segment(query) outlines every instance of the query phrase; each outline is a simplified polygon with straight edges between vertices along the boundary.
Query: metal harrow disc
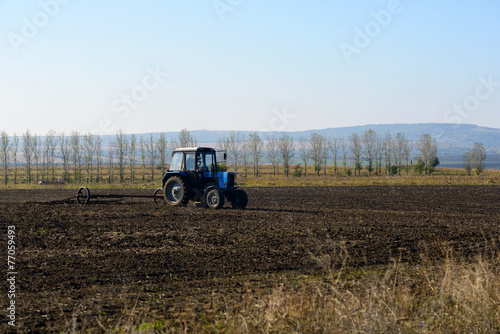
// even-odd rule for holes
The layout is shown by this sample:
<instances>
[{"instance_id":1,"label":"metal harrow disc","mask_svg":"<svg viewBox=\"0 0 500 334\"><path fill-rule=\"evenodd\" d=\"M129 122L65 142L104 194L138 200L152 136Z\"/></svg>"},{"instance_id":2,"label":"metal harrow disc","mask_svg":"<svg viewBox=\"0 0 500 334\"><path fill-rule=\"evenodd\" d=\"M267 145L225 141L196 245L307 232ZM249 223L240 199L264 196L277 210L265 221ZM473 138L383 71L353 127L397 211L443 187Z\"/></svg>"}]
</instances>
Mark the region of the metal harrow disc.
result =
<instances>
[{"instance_id":1,"label":"metal harrow disc","mask_svg":"<svg viewBox=\"0 0 500 334\"><path fill-rule=\"evenodd\" d=\"M78 204L81 204L84 205L89 203L91 197L90 190L86 187L80 187L77 191L76 196L76 200Z\"/></svg>"},{"instance_id":2,"label":"metal harrow disc","mask_svg":"<svg viewBox=\"0 0 500 334\"><path fill-rule=\"evenodd\" d=\"M166 203L164 196L163 189L164 188L157 188L154 192L153 196L155 204L158 205L165 205Z\"/></svg>"}]
</instances>

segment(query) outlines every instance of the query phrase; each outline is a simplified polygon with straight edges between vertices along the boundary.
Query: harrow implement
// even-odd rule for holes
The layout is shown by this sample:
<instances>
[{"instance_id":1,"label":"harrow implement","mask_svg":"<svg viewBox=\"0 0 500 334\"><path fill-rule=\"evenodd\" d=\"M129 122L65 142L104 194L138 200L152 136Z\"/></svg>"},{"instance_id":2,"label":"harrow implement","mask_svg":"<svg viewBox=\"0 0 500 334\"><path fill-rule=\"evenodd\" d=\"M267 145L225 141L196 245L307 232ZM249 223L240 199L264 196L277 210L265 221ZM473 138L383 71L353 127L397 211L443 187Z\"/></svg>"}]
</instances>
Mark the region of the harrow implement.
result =
<instances>
[{"instance_id":1,"label":"harrow implement","mask_svg":"<svg viewBox=\"0 0 500 334\"><path fill-rule=\"evenodd\" d=\"M155 189L153 195L137 195L115 194L92 194L88 187L82 186L77 191L75 196L64 199L50 202L53 204L58 203L66 203L75 199L77 204L84 205L88 204L92 199L113 199L136 198L152 198L155 204L160 205L165 205L165 200L163 194L163 188L159 188Z\"/></svg>"}]
</instances>

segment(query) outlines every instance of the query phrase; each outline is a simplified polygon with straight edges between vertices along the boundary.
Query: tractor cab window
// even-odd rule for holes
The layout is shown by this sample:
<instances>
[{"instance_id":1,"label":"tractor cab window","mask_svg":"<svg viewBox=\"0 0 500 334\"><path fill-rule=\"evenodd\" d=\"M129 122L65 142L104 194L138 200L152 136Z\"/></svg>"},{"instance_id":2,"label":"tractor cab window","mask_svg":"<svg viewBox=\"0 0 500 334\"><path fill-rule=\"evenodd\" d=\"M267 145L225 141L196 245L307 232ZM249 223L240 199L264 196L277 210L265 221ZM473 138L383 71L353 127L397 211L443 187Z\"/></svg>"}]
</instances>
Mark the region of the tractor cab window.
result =
<instances>
[{"instance_id":1,"label":"tractor cab window","mask_svg":"<svg viewBox=\"0 0 500 334\"><path fill-rule=\"evenodd\" d=\"M181 152L177 152L175 153L174 153L170 167L170 170L173 171L178 171L182 170L183 153Z\"/></svg>"},{"instance_id":2,"label":"tractor cab window","mask_svg":"<svg viewBox=\"0 0 500 334\"><path fill-rule=\"evenodd\" d=\"M185 156L186 156L185 159L186 159L185 164L186 168L184 169L187 171L191 171L195 170L195 153L186 153Z\"/></svg>"},{"instance_id":3,"label":"tractor cab window","mask_svg":"<svg viewBox=\"0 0 500 334\"><path fill-rule=\"evenodd\" d=\"M212 170L213 163L213 159L212 152L203 152L203 151L197 153L197 170L203 172L208 172Z\"/></svg>"}]
</instances>

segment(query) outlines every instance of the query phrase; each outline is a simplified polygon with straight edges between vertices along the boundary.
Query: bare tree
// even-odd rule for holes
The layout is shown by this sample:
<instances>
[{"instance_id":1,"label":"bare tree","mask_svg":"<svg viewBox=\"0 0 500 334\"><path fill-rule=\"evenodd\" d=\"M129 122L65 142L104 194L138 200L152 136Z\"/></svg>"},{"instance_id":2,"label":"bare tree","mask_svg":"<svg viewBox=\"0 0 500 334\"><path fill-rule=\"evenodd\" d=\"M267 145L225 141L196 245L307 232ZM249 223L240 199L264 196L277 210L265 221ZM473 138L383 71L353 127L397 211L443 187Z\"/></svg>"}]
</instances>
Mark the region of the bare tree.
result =
<instances>
[{"instance_id":1,"label":"bare tree","mask_svg":"<svg viewBox=\"0 0 500 334\"><path fill-rule=\"evenodd\" d=\"M33 157L34 151L34 138L31 134L29 130L25 130L27 131L23 134L23 152L26 164L25 166L26 170L26 179L28 184L32 183L31 182L31 162Z\"/></svg>"},{"instance_id":2,"label":"bare tree","mask_svg":"<svg viewBox=\"0 0 500 334\"><path fill-rule=\"evenodd\" d=\"M391 159L392 155L393 143L392 137L389 131L387 131L384 137L383 144L384 158L386 171L390 176L391 164Z\"/></svg>"},{"instance_id":3,"label":"bare tree","mask_svg":"<svg viewBox=\"0 0 500 334\"><path fill-rule=\"evenodd\" d=\"M278 143L280 156L281 156L281 161L283 165L284 171L284 175L288 177L289 175L291 158L292 159L294 155L294 143L292 138L288 133L284 132L280 138Z\"/></svg>"},{"instance_id":4,"label":"bare tree","mask_svg":"<svg viewBox=\"0 0 500 334\"><path fill-rule=\"evenodd\" d=\"M437 157L437 144L435 138L432 138L430 134L423 134L417 142L417 148L420 152L419 157L420 163L422 164L426 174L431 174L435 167L439 164L439 160Z\"/></svg>"},{"instance_id":5,"label":"bare tree","mask_svg":"<svg viewBox=\"0 0 500 334\"><path fill-rule=\"evenodd\" d=\"M337 176L337 168L338 162L337 164L340 145L340 140L335 137L328 139L328 148L332 156L333 162L333 171L335 176Z\"/></svg>"},{"instance_id":6,"label":"bare tree","mask_svg":"<svg viewBox=\"0 0 500 334\"><path fill-rule=\"evenodd\" d=\"M240 161L240 157L242 149L242 136L239 132L233 131L231 131L229 137L226 138L226 143L227 151L231 157L233 166L235 173L237 173L238 165Z\"/></svg>"},{"instance_id":7,"label":"bare tree","mask_svg":"<svg viewBox=\"0 0 500 334\"><path fill-rule=\"evenodd\" d=\"M81 182L81 155L80 134L76 131L72 131L70 139L71 153L73 164L74 180L80 182Z\"/></svg>"},{"instance_id":8,"label":"bare tree","mask_svg":"<svg viewBox=\"0 0 500 334\"><path fill-rule=\"evenodd\" d=\"M267 137L266 146L266 156L269 160L271 163L273 167L273 176L276 176L276 167L278 162L279 152L279 143L277 139L275 137L274 132L273 134Z\"/></svg>"},{"instance_id":9,"label":"bare tree","mask_svg":"<svg viewBox=\"0 0 500 334\"><path fill-rule=\"evenodd\" d=\"M46 135L45 144L47 146L47 150L50 163L52 180L55 180L55 154L57 145L56 134L54 130L50 130Z\"/></svg>"},{"instance_id":10,"label":"bare tree","mask_svg":"<svg viewBox=\"0 0 500 334\"><path fill-rule=\"evenodd\" d=\"M325 137L315 132L310 135L309 154L314 164L314 170L317 174L319 176L326 146L325 143Z\"/></svg>"},{"instance_id":11,"label":"bare tree","mask_svg":"<svg viewBox=\"0 0 500 334\"><path fill-rule=\"evenodd\" d=\"M102 165L103 161L102 156L103 152L102 151L102 142L103 140L101 135L98 134L94 136L94 147L95 163L97 168L96 175L97 182L101 182L102 180Z\"/></svg>"},{"instance_id":12,"label":"bare tree","mask_svg":"<svg viewBox=\"0 0 500 334\"><path fill-rule=\"evenodd\" d=\"M178 139L179 138L171 137L170 141L168 143L169 148L170 146L171 151L174 151L176 148L183 147L179 144Z\"/></svg>"},{"instance_id":13,"label":"bare tree","mask_svg":"<svg viewBox=\"0 0 500 334\"><path fill-rule=\"evenodd\" d=\"M38 151L36 155L38 155L39 165L40 176L42 181L48 179L48 169L47 165L48 157L47 159L48 151L47 151L44 141L42 144L42 136L40 136L38 140L38 145L37 149Z\"/></svg>"},{"instance_id":14,"label":"bare tree","mask_svg":"<svg viewBox=\"0 0 500 334\"><path fill-rule=\"evenodd\" d=\"M328 138L324 136L323 137L323 147L322 152L321 159L324 165L323 170L325 176L327 173L327 166L329 154L328 142Z\"/></svg>"},{"instance_id":15,"label":"bare tree","mask_svg":"<svg viewBox=\"0 0 500 334\"><path fill-rule=\"evenodd\" d=\"M245 134L241 134L240 148L240 152L241 162L243 163L244 173L244 177L247 178L248 172L248 168L250 161L250 144Z\"/></svg>"},{"instance_id":16,"label":"bare tree","mask_svg":"<svg viewBox=\"0 0 500 334\"><path fill-rule=\"evenodd\" d=\"M216 148L219 151L227 151L227 146L226 148L227 141L227 137L223 136L219 136L217 139Z\"/></svg>"},{"instance_id":17,"label":"bare tree","mask_svg":"<svg viewBox=\"0 0 500 334\"><path fill-rule=\"evenodd\" d=\"M127 153L128 141L126 136L122 130L119 130L115 136L116 155L118 160L119 177L120 183L123 183L125 179L125 159L127 155Z\"/></svg>"},{"instance_id":18,"label":"bare tree","mask_svg":"<svg viewBox=\"0 0 500 334\"><path fill-rule=\"evenodd\" d=\"M483 172L484 168L484 161L486 160L487 156L484 146L482 143L475 143L472 152L472 158L475 170L475 173L478 175Z\"/></svg>"},{"instance_id":19,"label":"bare tree","mask_svg":"<svg viewBox=\"0 0 500 334\"><path fill-rule=\"evenodd\" d=\"M404 156L406 168L406 174L410 173L409 172L409 167L410 157L412 149L412 144L409 140L409 139L405 137L404 144L403 156Z\"/></svg>"},{"instance_id":20,"label":"bare tree","mask_svg":"<svg viewBox=\"0 0 500 334\"><path fill-rule=\"evenodd\" d=\"M126 178L126 168L131 166L130 165L129 155L130 147L130 136L126 134L124 134L124 141L123 146L124 150L123 152L124 156L123 163L123 182L125 182Z\"/></svg>"},{"instance_id":21,"label":"bare tree","mask_svg":"<svg viewBox=\"0 0 500 334\"><path fill-rule=\"evenodd\" d=\"M14 184L17 184L17 173L18 175L17 166L17 156L19 145L19 138L15 132L13 135L11 149L11 154L13 159L14 169L13 177L14 179Z\"/></svg>"},{"instance_id":22,"label":"bare tree","mask_svg":"<svg viewBox=\"0 0 500 334\"><path fill-rule=\"evenodd\" d=\"M358 134L356 133L352 133L349 137L349 146L352 156L354 163L355 173L358 172L359 176L362 168L361 162L362 146L361 140Z\"/></svg>"},{"instance_id":23,"label":"bare tree","mask_svg":"<svg viewBox=\"0 0 500 334\"><path fill-rule=\"evenodd\" d=\"M382 173L382 169L384 153L384 145L383 138L379 135L377 134L376 138L375 147L375 155L376 171L377 175L381 175Z\"/></svg>"},{"instance_id":24,"label":"bare tree","mask_svg":"<svg viewBox=\"0 0 500 334\"><path fill-rule=\"evenodd\" d=\"M151 182L155 181L154 180L154 167L156 162L157 156L157 151L155 147L155 141L151 132L150 135L149 139L146 143L146 150L147 154L151 167Z\"/></svg>"},{"instance_id":25,"label":"bare tree","mask_svg":"<svg viewBox=\"0 0 500 334\"><path fill-rule=\"evenodd\" d=\"M50 173L49 171L50 169L50 150L49 146L47 142L47 137L45 137L45 139L42 154L42 180L47 180L48 182Z\"/></svg>"},{"instance_id":26,"label":"bare tree","mask_svg":"<svg viewBox=\"0 0 500 334\"><path fill-rule=\"evenodd\" d=\"M35 180L37 184L39 181L39 168L41 149L41 137L35 134L34 137L34 154L35 174Z\"/></svg>"},{"instance_id":27,"label":"bare tree","mask_svg":"<svg viewBox=\"0 0 500 334\"><path fill-rule=\"evenodd\" d=\"M114 179L114 152L115 154L114 142L111 142L108 147L108 183L112 183Z\"/></svg>"},{"instance_id":28,"label":"bare tree","mask_svg":"<svg viewBox=\"0 0 500 334\"><path fill-rule=\"evenodd\" d=\"M167 141L165 133L160 133L160 134L157 140L156 145L158 151L159 161L159 165L161 169L161 174L164 175L165 171L166 159L167 155L168 141Z\"/></svg>"},{"instance_id":29,"label":"bare tree","mask_svg":"<svg viewBox=\"0 0 500 334\"><path fill-rule=\"evenodd\" d=\"M141 166L142 182L146 181L145 180L145 176L146 158L146 144L142 136L141 136L139 140L139 151L141 162Z\"/></svg>"},{"instance_id":30,"label":"bare tree","mask_svg":"<svg viewBox=\"0 0 500 334\"><path fill-rule=\"evenodd\" d=\"M310 155L309 143L306 138L300 137L298 143L298 151L304 165L304 175L306 178L307 174L307 165Z\"/></svg>"},{"instance_id":31,"label":"bare tree","mask_svg":"<svg viewBox=\"0 0 500 334\"><path fill-rule=\"evenodd\" d=\"M63 174L62 176L64 180L68 180L69 178L69 163L70 155L69 138L65 136L65 132L61 132L58 137L58 142L63 164Z\"/></svg>"},{"instance_id":32,"label":"bare tree","mask_svg":"<svg viewBox=\"0 0 500 334\"><path fill-rule=\"evenodd\" d=\"M364 150L363 150L365 157L366 162L367 160L367 169L370 176L373 169L373 163L375 159L376 155L376 144L377 144L376 140L377 136L376 132L370 129L364 132L362 139Z\"/></svg>"},{"instance_id":33,"label":"bare tree","mask_svg":"<svg viewBox=\"0 0 500 334\"><path fill-rule=\"evenodd\" d=\"M92 133L87 133L89 134L84 134L83 139L83 149L84 153L83 155L85 163L86 169L87 184L89 181L91 184L93 180L92 175L93 164L94 148L94 137Z\"/></svg>"},{"instance_id":34,"label":"bare tree","mask_svg":"<svg viewBox=\"0 0 500 334\"><path fill-rule=\"evenodd\" d=\"M398 175L401 175L401 170L404 158L404 152L406 144L406 138L404 134L399 132L398 132L394 140L394 146L393 153L395 166L396 164L398 168Z\"/></svg>"},{"instance_id":35,"label":"bare tree","mask_svg":"<svg viewBox=\"0 0 500 334\"><path fill-rule=\"evenodd\" d=\"M251 154L253 165L253 173L254 177L258 177L259 175L259 163L262 156L262 153L264 144L261 139L257 132L253 132L255 133L249 134L249 146Z\"/></svg>"},{"instance_id":36,"label":"bare tree","mask_svg":"<svg viewBox=\"0 0 500 334\"><path fill-rule=\"evenodd\" d=\"M129 138L128 156L129 160L130 174L130 181L133 185L135 178L135 171L136 151L137 139L135 135L136 134L131 134Z\"/></svg>"},{"instance_id":37,"label":"bare tree","mask_svg":"<svg viewBox=\"0 0 500 334\"><path fill-rule=\"evenodd\" d=\"M342 164L344 168L344 175L347 176L347 160L348 152L346 140L342 138L341 140L340 138L340 146L342 150Z\"/></svg>"},{"instance_id":38,"label":"bare tree","mask_svg":"<svg viewBox=\"0 0 500 334\"><path fill-rule=\"evenodd\" d=\"M190 134L190 132L186 129L182 129L180 133L179 134L179 139L180 147L195 147L197 144L197 140L195 136Z\"/></svg>"},{"instance_id":39,"label":"bare tree","mask_svg":"<svg viewBox=\"0 0 500 334\"><path fill-rule=\"evenodd\" d=\"M8 181L8 166L10 162L11 148L11 143L7 132L3 130L0 134L0 159L2 163L4 172L4 184L7 185Z\"/></svg>"}]
</instances>

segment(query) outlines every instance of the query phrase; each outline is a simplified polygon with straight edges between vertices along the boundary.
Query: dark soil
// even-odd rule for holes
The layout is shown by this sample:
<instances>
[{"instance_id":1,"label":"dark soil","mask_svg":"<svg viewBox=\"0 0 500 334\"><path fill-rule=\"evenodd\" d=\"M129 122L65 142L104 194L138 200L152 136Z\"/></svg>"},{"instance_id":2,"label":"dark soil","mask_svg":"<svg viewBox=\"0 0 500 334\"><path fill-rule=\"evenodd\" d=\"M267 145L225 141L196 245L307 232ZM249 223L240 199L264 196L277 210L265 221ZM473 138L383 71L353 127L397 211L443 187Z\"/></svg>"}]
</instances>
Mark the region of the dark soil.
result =
<instances>
[{"instance_id":1,"label":"dark soil","mask_svg":"<svg viewBox=\"0 0 500 334\"><path fill-rule=\"evenodd\" d=\"M68 331L73 328L95 328L122 325L138 306L147 307L159 319L172 316L169 311L173 305L188 301L206 299L214 292L236 293L245 291L248 281L256 281L260 287L271 287L277 283L271 279L278 274L290 275L318 273L325 269L337 269L343 262L350 267L366 268L390 263L396 259L415 262L422 254L436 259L443 255L443 243L449 244L458 254L467 258L489 250L493 238L497 241L500 234L500 187L471 186L421 187L406 187L262 188L247 189L249 202L247 210L234 210L227 205L218 211L197 207L193 204L180 208L155 205L151 199L115 201L92 201L86 206L48 202L73 196L75 191L59 190L13 190L0 192L1 247L7 259L7 226L15 226L17 284L16 303L16 329L23 331ZM96 190L95 194L113 193L151 195L153 190ZM320 267L314 257L332 254L328 268ZM5 312L8 300L5 292L0 308ZM3 280L3 291L8 290L7 281ZM4 319L1 330L8 328Z\"/></svg>"}]
</instances>

